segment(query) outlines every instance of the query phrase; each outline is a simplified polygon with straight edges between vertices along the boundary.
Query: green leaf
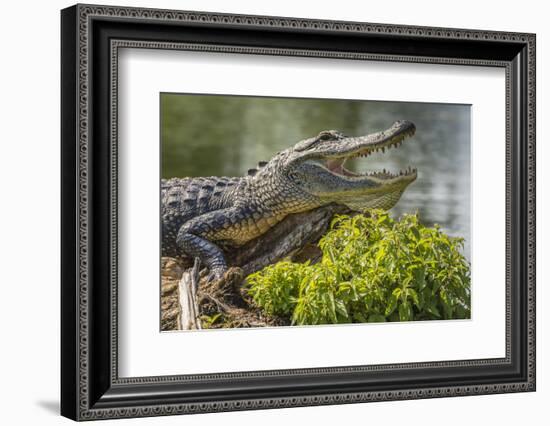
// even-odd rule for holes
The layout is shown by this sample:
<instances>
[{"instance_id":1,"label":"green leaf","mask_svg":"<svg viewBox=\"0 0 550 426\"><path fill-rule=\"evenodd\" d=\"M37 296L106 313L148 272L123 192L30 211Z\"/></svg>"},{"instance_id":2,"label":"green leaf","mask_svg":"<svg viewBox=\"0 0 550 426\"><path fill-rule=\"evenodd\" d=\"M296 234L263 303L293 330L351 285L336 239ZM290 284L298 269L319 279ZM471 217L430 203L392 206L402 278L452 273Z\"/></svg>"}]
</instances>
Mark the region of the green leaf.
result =
<instances>
[{"instance_id":1,"label":"green leaf","mask_svg":"<svg viewBox=\"0 0 550 426\"><path fill-rule=\"evenodd\" d=\"M398 296L396 296L395 294L391 294L389 302L384 312L385 316L389 316L390 315L393 313L397 306Z\"/></svg>"},{"instance_id":2,"label":"green leaf","mask_svg":"<svg viewBox=\"0 0 550 426\"><path fill-rule=\"evenodd\" d=\"M376 256L375 259L375 260L378 264L386 254L385 248L384 247L380 247Z\"/></svg>"},{"instance_id":3,"label":"green leaf","mask_svg":"<svg viewBox=\"0 0 550 426\"><path fill-rule=\"evenodd\" d=\"M442 317L441 316L438 309L436 305L432 303L426 307L426 311L435 316L438 318Z\"/></svg>"},{"instance_id":4,"label":"green leaf","mask_svg":"<svg viewBox=\"0 0 550 426\"><path fill-rule=\"evenodd\" d=\"M419 298L417 293L414 289L410 288L408 289L407 290L407 295L412 299L414 303L419 309L421 308Z\"/></svg>"},{"instance_id":5,"label":"green leaf","mask_svg":"<svg viewBox=\"0 0 550 426\"><path fill-rule=\"evenodd\" d=\"M425 267L423 266L413 269L413 273L416 286L419 290L421 290L425 287L426 283L425 276Z\"/></svg>"},{"instance_id":6,"label":"green leaf","mask_svg":"<svg viewBox=\"0 0 550 426\"><path fill-rule=\"evenodd\" d=\"M338 300L335 302L336 312L342 316L342 317L347 318L349 317L345 304L342 300Z\"/></svg>"},{"instance_id":7,"label":"green leaf","mask_svg":"<svg viewBox=\"0 0 550 426\"><path fill-rule=\"evenodd\" d=\"M399 320L402 321L408 321L412 319L412 309L409 303L404 303L400 305L399 306L398 310L399 314Z\"/></svg>"},{"instance_id":8,"label":"green leaf","mask_svg":"<svg viewBox=\"0 0 550 426\"><path fill-rule=\"evenodd\" d=\"M360 312L359 311L355 311L353 314L353 319L360 323L364 323L368 321L367 320L365 316Z\"/></svg>"},{"instance_id":9,"label":"green leaf","mask_svg":"<svg viewBox=\"0 0 550 426\"><path fill-rule=\"evenodd\" d=\"M402 289L398 287L394 289L392 293L392 296L395 296L397 298L401 295L402 291Z\"/></svg>"},{"instance_id":10,"label":"green leaf","mask_svg":"<svg viewBox=\"0 0 550 426\"><path fill-rule=\"evenodd\" d=\"M368 322L386 322L386 319L384 315L378 314L370 314L368 318Z\"/></svg>"}]
</instances>

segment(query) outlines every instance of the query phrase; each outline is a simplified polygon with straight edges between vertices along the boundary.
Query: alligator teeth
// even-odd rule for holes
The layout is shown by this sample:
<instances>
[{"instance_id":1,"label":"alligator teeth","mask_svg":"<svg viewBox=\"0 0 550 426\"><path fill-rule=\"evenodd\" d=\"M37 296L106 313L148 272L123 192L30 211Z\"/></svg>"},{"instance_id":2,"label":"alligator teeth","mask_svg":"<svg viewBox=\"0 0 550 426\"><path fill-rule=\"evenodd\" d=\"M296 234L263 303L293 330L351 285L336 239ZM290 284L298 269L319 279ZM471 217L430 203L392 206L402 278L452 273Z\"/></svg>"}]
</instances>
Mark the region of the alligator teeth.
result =
<instances>
[{"instance_id":1,"label":"alligator teeth","mask_svg":"<svg viewBox=\"0 0 550 426\"><path fill-rule=\"evenodd\" d=\"M361 151L351 156L356 158L361 157L363 158L368 157L372 154L381 151L383 154L388 149L400 147L407 138L414 135L415 131L411 129L392 138L376 146L367 147L364 151ZM357 176L367 176L382 179L394 179L400 176L407 176L416 172L416 168L409 166L405 169L394 173L392 173L384 168L382 171L376 171L366 172L363 174Z\"/></svg>"}]
</instances>

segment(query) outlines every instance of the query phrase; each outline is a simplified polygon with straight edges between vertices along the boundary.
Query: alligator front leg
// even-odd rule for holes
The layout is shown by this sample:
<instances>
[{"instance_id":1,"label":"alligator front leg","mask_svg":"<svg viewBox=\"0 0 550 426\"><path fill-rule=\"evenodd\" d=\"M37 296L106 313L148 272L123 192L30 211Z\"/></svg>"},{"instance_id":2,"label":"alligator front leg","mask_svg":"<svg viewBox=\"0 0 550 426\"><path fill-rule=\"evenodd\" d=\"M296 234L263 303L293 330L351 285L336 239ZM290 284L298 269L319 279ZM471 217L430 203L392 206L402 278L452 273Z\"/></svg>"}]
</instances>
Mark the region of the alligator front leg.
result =
<instances>
[{"instance_id":1,"label":"alligator front leg","mask_svg":"<svg viewBox=\"0 0 550 426\"><path fill-rule=\"evenodd\" d=\"M239 228L238 224L240 220L243 220L243 213L241 209L233 207L207 213L203 215L196 217L187 222L179 229L176 241L177 245L184 253L193 258L198 257L208 268L210 272L209 279L220 279L227 270L227 265L223 252L213 241L226 239Z\"/></svg>"}]
</instances>

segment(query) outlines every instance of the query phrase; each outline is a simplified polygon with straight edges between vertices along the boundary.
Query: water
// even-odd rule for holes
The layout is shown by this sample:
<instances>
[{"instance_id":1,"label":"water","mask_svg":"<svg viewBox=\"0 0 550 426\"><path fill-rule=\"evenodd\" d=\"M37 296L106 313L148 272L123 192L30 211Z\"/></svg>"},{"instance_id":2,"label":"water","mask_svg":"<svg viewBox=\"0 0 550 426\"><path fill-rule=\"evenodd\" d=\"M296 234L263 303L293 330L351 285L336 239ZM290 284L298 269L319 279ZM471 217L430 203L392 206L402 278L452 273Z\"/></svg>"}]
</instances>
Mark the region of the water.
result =
<instances>
[{"instance_id":1,"label":"water","mask_svg":"<svg viewBox=\"0 0 550 426\"><path fill-rule=\"evenodd\" d=\"M414 138L408 140L399 148L347 162L346 167L361 172L386 168L395 171L411 166L418 168L418 179L407 188L401 199L391 211L393 217L418 211L421 222L430 226L437 223L450 235L463 237L465 241L464 254L470 260L470 207L471 203L470 136L470 105L368 101L330 100L163 94L161 98L162 150L162 177L207 176L242 176L259 161L271 158L273 154L292 145L302 139L316 135L322 130L337 129L349 135L361 135L388 128L396 119L413 121L418 129Z\"/></svg>"}]
</instances>

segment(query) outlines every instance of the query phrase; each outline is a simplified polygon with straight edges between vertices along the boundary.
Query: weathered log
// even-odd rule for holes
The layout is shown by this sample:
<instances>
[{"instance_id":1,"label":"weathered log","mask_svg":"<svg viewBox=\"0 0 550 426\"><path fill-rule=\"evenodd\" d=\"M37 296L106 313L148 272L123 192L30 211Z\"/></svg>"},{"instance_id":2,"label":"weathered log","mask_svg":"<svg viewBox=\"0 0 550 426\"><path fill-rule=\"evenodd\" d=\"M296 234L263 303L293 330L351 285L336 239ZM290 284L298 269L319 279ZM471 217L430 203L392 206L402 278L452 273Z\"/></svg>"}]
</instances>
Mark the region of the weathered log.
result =
<instances>
[{"instance_id":1,"label":"weathered log","mask_svg":"<svg viewBox=\"0 0 550 426\"><path fill-rule=\"evenodd\" d=\"M184 271L178 287L179 293L179 304L181 309L180 322L179 326L181 330L187 330L202 329L201 322L199 316L200 315L197 297L198 291L200 267L200 260L196 257L193 267Z\"/></svg>"}]
</instances>

